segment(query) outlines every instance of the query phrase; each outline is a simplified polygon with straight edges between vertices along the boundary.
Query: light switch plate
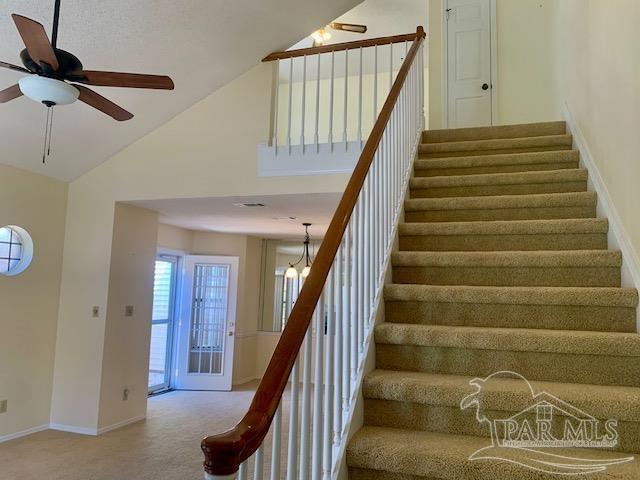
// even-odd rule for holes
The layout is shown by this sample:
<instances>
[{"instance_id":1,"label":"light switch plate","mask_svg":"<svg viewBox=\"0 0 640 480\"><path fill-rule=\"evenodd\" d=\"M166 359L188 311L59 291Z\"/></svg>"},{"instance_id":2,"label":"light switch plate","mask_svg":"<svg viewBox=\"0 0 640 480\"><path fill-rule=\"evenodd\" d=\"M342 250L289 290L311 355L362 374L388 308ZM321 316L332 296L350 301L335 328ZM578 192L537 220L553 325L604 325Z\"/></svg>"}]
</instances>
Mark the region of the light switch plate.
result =
<instances>
[{"instance_id":1,"label":"light switch plate","mask_svg":"<svg viewBox=\"0 0 640 480\"><path fill-rule=\"evenodd\" d=\"M5 413L7 412L8 404L8 400L4 399L2 400L0 400L0 414Z\"/></svg>"},{"instance_id":2,"label":"light switch plate","mask_svg":"<svg viewBox=\"0 0 640 480\"><path fill-rule=\"evenodd\" d=\"M126 317L130 317L133 316L134 310L134 306L132 305L128 305L126 306L125 307L125 315Z\"/></svg>"},{"instance_id":3,"label":"light switch plate","mask_svg":"<svg viewBox=\"0 0 640 480\"><path fill-rule=\"evenodd\" d=\"M93 306L92 309L92 317L94 318L98 318L99 316L99 306Z\"/></svg>"}]
</instances>

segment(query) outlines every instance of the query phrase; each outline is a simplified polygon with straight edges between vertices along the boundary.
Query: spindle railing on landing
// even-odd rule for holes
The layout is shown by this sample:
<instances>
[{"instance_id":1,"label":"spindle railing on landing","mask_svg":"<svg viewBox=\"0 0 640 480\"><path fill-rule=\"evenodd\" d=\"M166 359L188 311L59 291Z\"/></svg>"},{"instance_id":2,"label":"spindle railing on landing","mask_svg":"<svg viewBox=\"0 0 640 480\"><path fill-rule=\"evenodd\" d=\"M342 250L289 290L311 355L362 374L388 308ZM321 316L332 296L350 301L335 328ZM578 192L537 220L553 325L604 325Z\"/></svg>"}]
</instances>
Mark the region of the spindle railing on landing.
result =
<instances>
[{"instance_id":1,"label":"spindle railing on landing","mask_svg":"<svg viewBox=\"0 0 640 480\"><path fill-rule=\"evenodd\" d=\"M281 337L246 415L231 431L205 438L202 443L206 479L272 479L329 480L337 477L347 438L377 308L380 303L386 267L392 247L399 214L424 124L424 78L423 49L424 30L419 26L414 34L272 54L266 60L309 56L398 42L409 42L401 66L378 114L307 278L301 286Z\"/></svg>"}]
</instances>

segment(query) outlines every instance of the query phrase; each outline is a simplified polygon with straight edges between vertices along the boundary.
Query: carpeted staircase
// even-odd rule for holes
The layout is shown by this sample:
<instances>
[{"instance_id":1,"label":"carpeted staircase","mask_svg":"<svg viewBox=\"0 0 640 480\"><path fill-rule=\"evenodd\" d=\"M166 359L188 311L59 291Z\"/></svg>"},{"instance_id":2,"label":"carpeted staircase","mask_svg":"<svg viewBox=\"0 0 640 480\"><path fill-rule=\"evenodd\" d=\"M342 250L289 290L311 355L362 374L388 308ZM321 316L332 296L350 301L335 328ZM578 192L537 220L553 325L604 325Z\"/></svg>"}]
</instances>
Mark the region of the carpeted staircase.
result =
<instances>
[{"instance_id":1,"label":"carpeted staircase","mask_svg":"<svg viewBox=\"0 0 640 480\"><path fill-rule=\"evenodd\" d=\"M621 252L607 250L608 219L596 218L596 193L587 191L587 170L579 168L579 159L563 121L535 124L425 132L405 208L405 222L399 226L399 250L392 255L393 283L385 289L386 319L375 329L376 369L364 378L364 427L351 439L347 453L350 480L506 480L563 478L502 460L468 460L472 452L491 444L489 426L477 421L475 408L460 410L461 400L476 390L468 381L504 370L515 371L529 379L535 391L545 391L600 419L618 419L619 444L614 450L588 449L589 459L618 458L621 452L640 453L640 335L636 335L637 290L621 287ZM481 392L481 407L496 418L507 418L526 408L532 397L520 379L498 374ZM639 460L612 466L584 478L640 479ZM583 451L552 449L572 457L581 456Z\"/></svg>"}]
</instances>

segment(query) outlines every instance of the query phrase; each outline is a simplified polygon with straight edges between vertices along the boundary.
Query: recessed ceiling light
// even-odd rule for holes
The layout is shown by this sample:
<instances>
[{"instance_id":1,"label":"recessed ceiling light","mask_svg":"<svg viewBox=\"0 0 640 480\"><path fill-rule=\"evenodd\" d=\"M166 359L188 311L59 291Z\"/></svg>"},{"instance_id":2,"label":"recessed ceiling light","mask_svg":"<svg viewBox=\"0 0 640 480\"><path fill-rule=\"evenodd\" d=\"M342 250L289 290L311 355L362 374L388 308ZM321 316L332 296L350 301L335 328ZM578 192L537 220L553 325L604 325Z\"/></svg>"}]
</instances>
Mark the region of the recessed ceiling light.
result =
<instances>
[{"instance_id":1,"label":"recessed ceiling light","mask_svg":"<svg viewBox=\"0 0 640 480\"><path fill-rule=\"evenodd\" d=\"M235 203L232 205L239 207L265 207L265 205L261 203Z\"/></svg>"}]
</instances>

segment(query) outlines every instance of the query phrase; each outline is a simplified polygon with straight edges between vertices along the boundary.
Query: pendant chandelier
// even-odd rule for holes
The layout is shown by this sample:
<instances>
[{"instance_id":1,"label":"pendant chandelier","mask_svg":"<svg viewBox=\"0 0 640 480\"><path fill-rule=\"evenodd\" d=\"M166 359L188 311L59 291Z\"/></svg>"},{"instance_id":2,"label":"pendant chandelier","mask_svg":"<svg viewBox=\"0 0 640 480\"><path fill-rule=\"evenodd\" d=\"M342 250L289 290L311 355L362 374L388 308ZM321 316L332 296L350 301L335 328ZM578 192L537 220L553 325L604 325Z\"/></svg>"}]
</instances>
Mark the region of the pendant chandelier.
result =
<instances>
[{"instance_id":1,"label":"pendant chandelier","mask_svg":"<svg viewBox=\"0 0 640 480\"><path fill-rule=\"evenodd\" d=\"M311 257L309 248L310 242L310 237L307 229L311 226L311 223L304 223L302 224L305 228L305 236L303 244L303 253L299 260L295 263L290 263L288 268L285 273L286 278L298 278L298 272L296 266L300 264L304 259L305 265L300 274L301 278L306 278L309 274L313 260Z\"/></svg>"}]
</instances>

